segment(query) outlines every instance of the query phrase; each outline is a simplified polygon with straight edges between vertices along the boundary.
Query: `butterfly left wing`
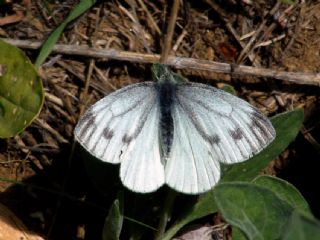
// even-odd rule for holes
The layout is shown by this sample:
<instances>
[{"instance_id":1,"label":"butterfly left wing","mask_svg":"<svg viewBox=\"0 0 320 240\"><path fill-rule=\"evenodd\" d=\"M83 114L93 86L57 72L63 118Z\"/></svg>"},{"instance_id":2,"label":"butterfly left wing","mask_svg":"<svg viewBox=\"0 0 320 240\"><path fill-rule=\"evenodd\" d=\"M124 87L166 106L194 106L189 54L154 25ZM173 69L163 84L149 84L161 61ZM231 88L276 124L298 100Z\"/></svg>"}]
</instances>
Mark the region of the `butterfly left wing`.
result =
<instances>
[{"instance_id":1,"label":"butterfly left wing","mask_svg":"<svg viewBox=\"0 0 320 240\"><path fill-rule=\"evenodd\" d=\"M188 83L177 86L176 98L172 107L172 113L174 129L173 143L171 149L171 153L165 168L166 183L173 188L181 192L195 194L207 191L215 185L220 178L220 162L230 164L244 161L260 151L268 145L275 138L275 131L268 119L254 107L239 98L220 90L207 85L195 83Z\"/></svg>"},{"instance_id":2,"label":"butterfly left wing","mask_svg":"<svg viewBox=\"0 0 320 240\"><path fill-rule=\"evenodd\" d=\"M75 129L74 133L77 140L84 148L94 156L106 162L113 163L121 163L120 172L120 176L122 181L125 186L134 191L141 192L149 192L154 191L164 183L164 168L161 162L159 142L159 108L157 102L156 92L153 81L144 83L130 85L114 92L105 97L89 108L87 112L81 118Z\"/></svg>"}]
</instances>

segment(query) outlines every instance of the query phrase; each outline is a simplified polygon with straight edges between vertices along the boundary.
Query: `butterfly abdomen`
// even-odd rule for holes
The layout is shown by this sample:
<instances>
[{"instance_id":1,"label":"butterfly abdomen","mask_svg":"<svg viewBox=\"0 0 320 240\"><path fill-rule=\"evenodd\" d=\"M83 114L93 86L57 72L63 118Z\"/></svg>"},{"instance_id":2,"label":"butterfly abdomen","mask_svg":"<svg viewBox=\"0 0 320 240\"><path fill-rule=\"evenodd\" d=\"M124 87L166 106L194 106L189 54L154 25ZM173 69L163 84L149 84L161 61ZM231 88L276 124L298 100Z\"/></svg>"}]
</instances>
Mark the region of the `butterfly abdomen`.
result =
<instances>
[{"instance_id":1,"label":"butterfly abdomen","mask_svg":"<svg viewBox=\"0 0 320 240\"><path fill-rule=\"evenodd\" d=\"M172 114L171 113L172 109L172 105L174 101L176 92L176 85L170 82L161 82L156 85L158 95L158 99L160 108L160 119L159 123L160 137L160 142L162 147L162 151L163 157L165 160L169 155L171 149L173 138L174 129L173 122Z\"/></svg>"}]
</instances>

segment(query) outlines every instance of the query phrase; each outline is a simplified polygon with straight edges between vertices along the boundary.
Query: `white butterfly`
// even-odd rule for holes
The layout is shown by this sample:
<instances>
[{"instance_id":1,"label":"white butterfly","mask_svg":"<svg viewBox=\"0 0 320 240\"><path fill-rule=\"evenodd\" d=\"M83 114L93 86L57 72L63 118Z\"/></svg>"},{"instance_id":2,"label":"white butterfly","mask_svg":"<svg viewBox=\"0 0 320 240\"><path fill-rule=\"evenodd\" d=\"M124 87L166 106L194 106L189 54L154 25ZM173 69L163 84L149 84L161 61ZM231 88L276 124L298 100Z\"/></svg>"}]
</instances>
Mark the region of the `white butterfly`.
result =
<instances>
[{"instance_id":1,"label":"white butterfly","mask_svg":"<svg viewBox=\"0 0 320 240\"><path fill-rule=\"evenodd\" d=\"M177 191L192 194L198 194L209 190L220 180L220 163L232 164L246 160L266 147L275 137L276 133L269 120L255 108L243 100L223 91L204 84L188 82L182 77L169 71L164 65L156 64L153 68L157 82L147 82L129 85L108 95L89 108L77 125L74 132L77 141L90 153L103 161L116 164L121 162L120 171L120 177L125 186L135 192L151 192L156 190L165 183Z\"/></svg>"}]
</instances>

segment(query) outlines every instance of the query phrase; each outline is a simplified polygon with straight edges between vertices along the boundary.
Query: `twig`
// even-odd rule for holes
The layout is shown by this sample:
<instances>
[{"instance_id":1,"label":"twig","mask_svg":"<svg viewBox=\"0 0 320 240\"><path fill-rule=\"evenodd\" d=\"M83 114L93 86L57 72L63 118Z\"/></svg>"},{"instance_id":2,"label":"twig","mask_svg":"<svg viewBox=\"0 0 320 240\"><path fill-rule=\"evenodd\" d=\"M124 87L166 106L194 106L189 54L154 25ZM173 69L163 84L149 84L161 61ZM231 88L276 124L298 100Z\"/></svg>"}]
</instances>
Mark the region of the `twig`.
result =
<instances>
[{"instance_id":1,"label":"twig","mask_svg":"<svg viewBox=\"0 0 320 240\"><path fill-rule=\"evenodd\" d=\"M61 99L54 95L48 92L45 92L45 96L47 100L48 100L56 105L61 106L59 107L64 107L64 103Z\"/></svg>"},{"instance_id":2,"label":"twig","mask_svg":"<svg viewBox=\"0 0 320 240\"><path fill-rule=\"evenodd\" d=\"M179 7L179 1L181 0L174 0L170 16L170 22L169 22L166 35L164 35L164 46L161 54L160 61L162 63L166 63L171 50L171 46L174 30L175 25L176 23Z\"/></svg>"},{"instance_id":3,"label":"twig","mask_svg":"<svg viewBox=\"0 0 320 240\"><path fill-rule=\"evenodd\" d=\"M84 100L88 98L88 92L90 84L92 73L93 70L95 65L95 60L92 60L91 58L88 70L87 77L86 75L85 85L80 95L80 103L84 103L86 101ZM86 107L86 105L84 104L80 104L80 108L79 115L80 116L83 114Z\"/></svg>"},{"instance_id":4,"label":"twig","mask_svg":"<svg viewBox=\"0 0 320 240\"><path fill-rule=\"evenodd\" d=\"M132 3L130 0L131 11L133 12L128 11L126 8L119 4L119 8L123 13L127 15L130 20L131 18L132 23L131 28L136 36L136 37L141 43L147 51L147 52L151 52L150 45L147 40L146 37L148 35L140 23L137 15L135 10L136 6L133 1Z\"/></svg>"},{"instance_id":5,"label":"twig","mask_svg":"<svg viewBox=\"0 0 320 240\"><path fill-rule=\"evenodd\" d=\"M113 89L111 90L115 90L114 91L118 89L112 84L111 84L109 80L97 66L94 66L94 69L98 76L100 78L111 88Z\"/></svg>"},{"instance_id":6,"label":"twig","mask_svg":"<svg viewBox=\"0 0 320 240\"><path fill-rule=\"evenodd\" d=\"M182 32L180 35L177 39L175 44L172 48L173 51L176 52L181 44L183 40L188 33L184 28Z\"/></svg>"},{"instance_id":7,"label":"twig","mask_svg":"<svg viewBox=\"0 0 320 240\"><path fill-rule=\"evenodd\" d=\"M241 65L237 65L199 59L169 56L166 64L179 69L190 69L210 71L214 72L244 76L249 75L254 76L276 78L274 79L305 85L320 86L320 73L289 72L257 67L253 67ZM91 48L87 46L65 45L57 44L52 51L70 55L78 55L96 58L107 58L117 60L144 63L152 63L159 62L161 56L157 54L147 54L124 51L120 51L113 49L101 49ZM34 42L27 40L1 39L18 47L30 49L37 49L41 46L42 42Z\"/></svg>"},{"instance_id":8,"label":"twig","mask_svg":"<svg viewBox=\"0 0 320 240\"><path fill-rule=\"evenodd\" d=\"M146 13L148 18L158 34L158 35L162 35L161 31L154 19L152 15L147 8L142 0L138 0L138 2L142 8Z\"/></svg>"},{"instance_id":9,"label":"twig","mask_svg":"<svg viewBox=\"0 0 320 240\"><path fill-rule=\"evenodd\" d=\"M35 118L35 123L39 125L41 128L45 129L52 134L56 138L58 142L62 143L66 143L70 142L68 141L57 131L53 128L47 123L43 120L38 118L36 120Z\"/></svg>"},{"instance_id":10,"label":"twig","mask_svg":"<svg viewBox=\"0 0 320 240\"><path fill-rule=\"evenodd\" d=\"M282 39L286 37L286 34L281 34L281 35L274 38L258 44L253 47L255 49L260 47L264 47L276 42L281 40Z\"/></svg>"}]
</instances>

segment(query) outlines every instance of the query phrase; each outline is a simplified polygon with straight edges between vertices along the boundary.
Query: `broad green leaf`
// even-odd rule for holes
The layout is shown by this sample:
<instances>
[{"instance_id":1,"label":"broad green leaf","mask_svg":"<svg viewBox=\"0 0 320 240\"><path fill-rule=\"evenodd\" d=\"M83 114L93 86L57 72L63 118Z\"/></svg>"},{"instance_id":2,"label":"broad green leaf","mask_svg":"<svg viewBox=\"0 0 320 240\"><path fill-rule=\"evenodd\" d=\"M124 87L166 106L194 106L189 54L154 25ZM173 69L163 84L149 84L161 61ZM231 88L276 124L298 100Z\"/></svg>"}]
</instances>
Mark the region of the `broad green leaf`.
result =
<instances>
[{"instance_id":1,"label":"broad green leaf","mask_svg":"<svg viewBox=\"0 0 320 240\"><path fill-rule=\"evenodd\" d=\"M291 217L290 221L288 225L285 229L283 235L281 239L284 240L319 240L320 238L320 224L319 220L316 220L310 217L304 215L297 211L294 211Z\"/></svg>"},{"instance_id":2,"label":"broad green leaf","mask_svg":"<svg viewBox=\"0 0 320 240\"><path fill-rule=\"evenodd\" d=\"M0 41L0 120L0 138L6 138L14 136L24 130L40 112L44 98L44 94L40 77L32 64L21 50L1 40Z\"/></svg>"},{"instance_id":3,"label":"broad green leaf","mask_svg":"<svg viewBox=\"0 0 320 240\"><path fill-rule=\"evenodd\" d=\"M308 204L301 194L293 185L286 181L275 177L267 176L260 176L255 179L254 178L253 184L254 183L262 187L267 188L275 193L281 199L289 204L295 209L299 210L307 214L311 214L311 212Z\"/></svg>"},{"instance_id":4,"label":"broad green leaf","mask_svg":"<svg viewBox=\"0 0 320 240\"><path fill-rule=\"evenodd\" d=\"M238 228L236 227L232 227L232 239L235 240L246 240L248 239L244 233Z\"/></svg>"},{"instance_id":5,"label":"broad green leaf","mask_svg":"<svg viewBox=\"0 0 320 240\"><path fill-rule=\"evenodd\" d=\"M241 229L249 239L261 240L270 239L279 239L284 230L293 210L293 209L289 204L278 197L275 193L268 189L251 183L235 182L231 183L220 183L215 189L215 195L214 197L219 210L228 223Z\"/></svg>"},{"instance_id":6,"label":"broad green leaf","mask_svg":"<svg viewBox=\"0 0 320 240\"><path fill-rule=\"evenodd\" d=\"M119 240L123 222L123 203L122 194L119 198L114 201L109 211L107 218L106 218L103 230L103 235L102 239L105 240Z\"/></svg>"},{"instance_id":7,"label":"broad green leaf","mask_svg":"<svg viewBox=\"0 0 320 240\"><path fill-rule=\"evenodd\" d=\"M53 31L46 41L44 43L36 60L36 61L35 65L38 67L43 63L50 53L55 44L58 40L60 36L67 24L75 19L81 15L86 11L94 4L95 4L96 0L81 0L78 4L70 13L66 19L57 27L55 31Z\"/></svg>"},{"instance_id":8,"label":"broad green leaf","mask_svg":"<svg viewBox=\"0 0 320 240\"><path fill-rule=\"evenodd\" d=\"M298 133L303 121L303 111L299 109L280 114L272 118L271 121L277 132L277 136L273 143L262 152L246 162L238 164L228 168L224 173L221 182L236 181L251 181L267 166L270 161L281 153L295 138ZM214 201L214 190L212 190L202 196L192 209L188 212L166 232L164 239L170 240L182 227L192 221L213 213L217 211L217 207Z\"/></svg>"}]
</instances>

